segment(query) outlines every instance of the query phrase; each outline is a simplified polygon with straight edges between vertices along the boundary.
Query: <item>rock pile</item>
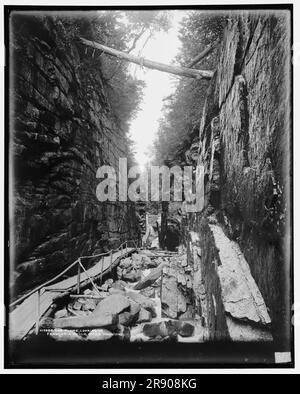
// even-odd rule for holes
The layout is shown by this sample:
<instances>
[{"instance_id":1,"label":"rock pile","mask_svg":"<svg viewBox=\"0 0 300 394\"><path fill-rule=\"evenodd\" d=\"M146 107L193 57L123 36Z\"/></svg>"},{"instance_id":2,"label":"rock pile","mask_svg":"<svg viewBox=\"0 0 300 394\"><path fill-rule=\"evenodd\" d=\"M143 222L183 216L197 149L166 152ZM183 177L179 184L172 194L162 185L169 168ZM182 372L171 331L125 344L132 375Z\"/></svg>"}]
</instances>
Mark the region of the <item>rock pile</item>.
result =
<instances>
[{"instance_id":1,"label":"rock pile","mask_svg":"<svg viewBox=\"0 0 300 394\"><path fill-rule=\"evenodd\" d=\"M192 318L189 314L189 303L179 286L188 282L182 278L178 280L178 269L181 269L182 259L166 257L158 256L150 252L139 252L122 260L116 270L117 280L108 279L96 288L87 289L79 296L71 295L67 304L61 309L56 311L52 319L42 322L42 328L53 328L50 335L57 340L74 340L74 335L77 340L106 340L116 336L133 341L138 340L165 340L169 338L186 337L192 336L194 331L193 324L177 320L169 320L180 318L185 315L186 319ZM162 296L164 316L162 318L161 298Z\"/></svg>"},{"instance_id":2,"label":"rock pile","mask_svg":"<svg viewBox=\"0 0 300 394\"><path fill-rule=\"evenodd\" d=\"M171 262L164 270L163 281L161 291L162 292L161 297L163 314L166 316L174 319L187 320L194 318L193 297L193 283L192 272L193 268L188 264L185 251L182 254L173 256Z\"/></svg>"},{"instance_id":3,"label":"rock pile","mask_svg":"<svg viewBox=\"0 0 300 394\"><path fill-rule=\"evenodd\" d=\"M117 274L118 278L128 282L135 282L141 279L142 275L142 270L150 268L156 267L157 264L152 260L146 254L136 253L129 257L123 259L117 268Z\"/></svg>"}]
</instances>

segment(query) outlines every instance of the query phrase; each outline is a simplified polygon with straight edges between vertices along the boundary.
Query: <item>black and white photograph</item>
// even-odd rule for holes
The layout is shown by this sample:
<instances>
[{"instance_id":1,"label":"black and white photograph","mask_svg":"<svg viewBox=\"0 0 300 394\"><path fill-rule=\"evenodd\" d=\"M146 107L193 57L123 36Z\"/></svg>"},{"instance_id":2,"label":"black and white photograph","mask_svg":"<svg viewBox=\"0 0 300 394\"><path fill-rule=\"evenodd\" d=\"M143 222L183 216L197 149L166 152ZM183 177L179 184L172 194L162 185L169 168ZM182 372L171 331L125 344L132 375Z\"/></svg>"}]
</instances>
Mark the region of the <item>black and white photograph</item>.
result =
<instances>
[{"instance_id":1,"label":"black and white photograph","mask_svg":"<svg viewBox=\"0 0 300 394\"><path fill-rule=\"evenodd\" d=\"M290 1L285 4L217 5L102 5L4 5L5 73L5 185L4 275L6 324L4 331L6 368L227 368L294 368L294 345L293 226L293 49L293 7Z\"/></svg>"}]
</instances>

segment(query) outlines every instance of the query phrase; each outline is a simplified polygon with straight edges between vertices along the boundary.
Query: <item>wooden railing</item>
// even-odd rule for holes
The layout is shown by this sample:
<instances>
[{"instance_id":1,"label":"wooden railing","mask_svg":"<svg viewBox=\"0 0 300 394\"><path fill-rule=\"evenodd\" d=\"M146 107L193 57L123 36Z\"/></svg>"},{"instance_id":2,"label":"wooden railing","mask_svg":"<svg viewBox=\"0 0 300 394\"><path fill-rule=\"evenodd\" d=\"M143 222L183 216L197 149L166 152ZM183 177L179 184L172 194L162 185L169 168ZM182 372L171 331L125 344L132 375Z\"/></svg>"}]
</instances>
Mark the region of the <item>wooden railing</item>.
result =
<instances>
[{"instance_id":1,"label":"wooden railing","mask_svg":"<svg viewBox=\"0 0 300 394\"><path fill-rule=\"evenodd\" d=\"M55 282L64 275L71 269L77 265L78 268L77 273L77 292L79 295L80 287L80 283L81 269L85 272L88 278L91 282L94 288L98 291L98 290L93 281L89 276L86 269L83 265L81 260L84 259L98 258L102 258L102 262L101 279L102 280L103 271L104 257L110 255L111 257L111 265L113 262L113 253L117 252L121 249L121 256L122 258L124 248L126 254L127 252L128 244L133 244L134 248L138 249L139 240L130 240L122 243L117 249L113 249L107 252L94 255L84 256L80 257L60 273L50 280L45 282L34 289L28 293L16 300L9 305L9 309L17 305L26 299L34 293L38 293L38 299L40 295L40 291L44 288L45 291L65 291L68 289L49 289L46 287Z\"/></svg>"}]
</instances>

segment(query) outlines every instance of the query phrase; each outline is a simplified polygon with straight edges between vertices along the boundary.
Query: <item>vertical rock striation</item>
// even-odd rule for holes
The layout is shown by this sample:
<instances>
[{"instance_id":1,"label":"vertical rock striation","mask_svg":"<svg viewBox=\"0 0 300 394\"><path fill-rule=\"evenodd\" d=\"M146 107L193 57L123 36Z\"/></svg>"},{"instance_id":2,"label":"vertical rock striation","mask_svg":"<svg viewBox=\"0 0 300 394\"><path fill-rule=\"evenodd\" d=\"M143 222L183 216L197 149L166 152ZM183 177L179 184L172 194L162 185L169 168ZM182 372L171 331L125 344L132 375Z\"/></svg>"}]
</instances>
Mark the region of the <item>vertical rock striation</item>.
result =
<instances>
[{"instance_id":1,"label":"vertical rock striation","mask_svg":"<svg viewBox=\"0 0 300 394\"><path fill-rule=\"evenodd\" d=\"M229 19L228 26L221 43L219 64L209 87L200 125L198 165L204 167L205 207L203 213L190 215L188 224L198 235L202 254L196 287L200 306L202 297L202 310L207 312L206 320L212 336L216 336L226 326L235 332L237 319L248 321L252 333L249 337L255 337L254 328L259 324L270 326L275 339L284 347L288 347L290 319L289 313L290 293L289 217L290 163L290 49L289 14L284 12L273 12L268 14L242 13ZM265 303L263 317L257 308L249 305L245 298L241 297L246 305L234 305L232 299L228 304L227 295L231 299L234 293L225 291L232 288L234 279L238 272L232 272L236 260L225 265L217 235L222 231L229 253L243 256L237 266L240 270L246 261L248 273L257 287L259 297ZM237 287L236 297L242 296L243 285ZM246 310L253 315L251 319L242 316ZM229 315L234 321L226 324ZM214 317L215 306L219 311ZM237 246L241 252L234 251Z\"/></svg>"},{"instance_id":2,"label":"vertical rock striation","mask_svg":"<svg viewBox=\"0 0 300 394\"><path fill-rule=\"evenodd\" d=\"M128 157L129 149L125 133L116 122L110 104L98 61L92 68L87 68L87 61L96 61L91 53L87 53L73 41L69 41L62 25L56 17L28 17L12 15L11 24L13 43L10 59L12 70L10 97L12 102L10 122L10 158L13 171L13 179L11 187L13 193L12 208L14 215L11 225L11 256L14 263L12 282L17 280L16 293L60 271L81 255L98 253L119 244L126 239L137 238L138 225L133 205L126 202L99 202L96 197L96 187L99 182L96 178L96 170L103 164L112 165L118 171L118 157Z\"/></svg>"}]
</instances>

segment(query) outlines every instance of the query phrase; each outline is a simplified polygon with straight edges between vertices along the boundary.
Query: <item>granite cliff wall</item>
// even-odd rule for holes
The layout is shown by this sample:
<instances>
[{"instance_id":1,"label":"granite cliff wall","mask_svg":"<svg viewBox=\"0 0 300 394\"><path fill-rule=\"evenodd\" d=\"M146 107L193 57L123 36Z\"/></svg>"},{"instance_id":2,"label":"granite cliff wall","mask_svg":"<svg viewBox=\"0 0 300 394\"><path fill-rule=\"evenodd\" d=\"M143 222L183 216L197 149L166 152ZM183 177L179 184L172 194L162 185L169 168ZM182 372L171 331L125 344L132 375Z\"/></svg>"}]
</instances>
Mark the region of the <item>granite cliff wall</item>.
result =
<instances>
[{"instance_id":1,"label":"granite cliff wall","mask_svg":"<svg viewBox=\"0 0 300 394\"><path fill-rule=\"evenodd\" d=\"M289 345L290 331L290 217L290 110L290 42L289 13L268 13L231 15L220 48L220 61L209 88L201 120L199 136L199 150L196 158L188 151L186 156L194 159L193 163L202 166L204 172L205 200L203 213L188 214L188 228L196 233L199 238L195 245L200 249L200 256L195 258L195 272L199 271L198 279L195 273L195 287L202 285L199 296L207 307L206 323L210 328L211 337L227 336L225 328L243 339L243 334L232 326L238 321L250 328L244 338L251 337L250 331L260 326L269 327L275 339L286 349ZM256 290L245 284L250 273L255 281L268 309L263 312L259 310L260 301L255 299ZM250 267L240 272L233 267L244 267L244 257ZM249 316L249 310L253 307L257 316ZM228 264L227 258L233 250L232 263ZM248 302L251 297L255 303ZM190 150L194 150L194 143Z\"/></svg>"},{"instance_id":2,"label":"granite cliff wall","mask_svg":"<svg viewBox=\"0 0 300 394\"><path fill-rule=\"evenodd\" d=\"M96 178L96 171L102 164L109 164L118 169L118 157L128 157L128 144L123 131L114 119L99 62L92 67L87 68L94 59L92 53L76 43L68 42L64 28L57 18L42 18L13 15L11 19L12 45L10 60L12 68L10 98L12 103L10 121L10 161L13 174L11 188L13 195L11 207L11 256L13 265L11 281L15 293L30 287L58 272L82 255L98 253L119 245L123 240L136 238L138 234L138 225L134 206L130 203L110 202L100 203L96 197L96 187L99 182Z\"/></svg>"}]
</instances>

